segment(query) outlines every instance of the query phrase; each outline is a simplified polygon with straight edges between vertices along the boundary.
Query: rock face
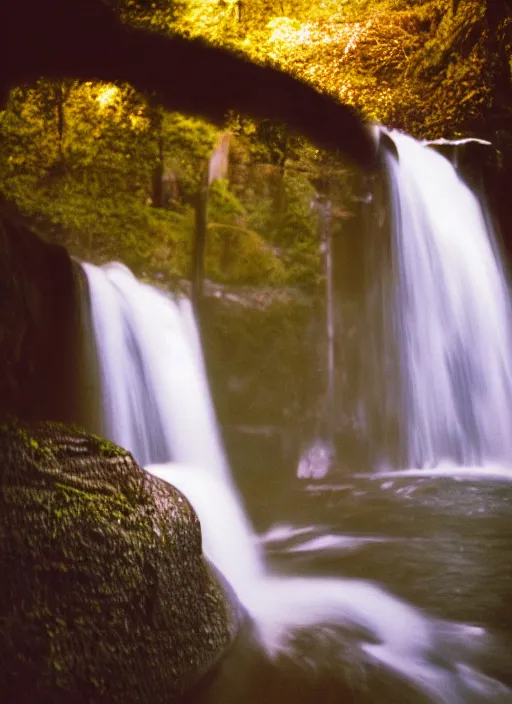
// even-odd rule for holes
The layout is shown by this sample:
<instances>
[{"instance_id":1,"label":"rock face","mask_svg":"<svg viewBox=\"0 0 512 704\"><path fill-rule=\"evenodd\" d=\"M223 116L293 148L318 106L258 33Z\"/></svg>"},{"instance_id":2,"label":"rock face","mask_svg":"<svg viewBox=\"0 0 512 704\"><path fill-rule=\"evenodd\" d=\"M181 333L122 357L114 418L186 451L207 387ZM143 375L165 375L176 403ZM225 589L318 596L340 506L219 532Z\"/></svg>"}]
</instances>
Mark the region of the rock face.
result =
<instances>
[{"instance_id":1,"label":"rock face","mask_svg":"<svg viewBox=\"0 0 512 704\"><path fill-rule=\"evenodd\" d=\"M4 704L148 704L169 704L195 685L228 648L239 626L239 609L202 555L200 522L187 500L178 491L141 470L128 453L106 441L52 422L30 427L13 423L0 427L0 657L0 700Z\"/></svg>"},{"instance_id":2,"label":"rock face","mask_svg":"<svg viewBox=\"0 0 512 704\"><path fill-rule=\"evenodd\" d=\"M76 339L76 273L67 251L61 247L45 243L28 228L13 206L0 199L0 419L12 414L30 420L59 420L64 422L77 421L78 417L72 401L76 377L74 344Z\"/></svg>"}]
</instances>

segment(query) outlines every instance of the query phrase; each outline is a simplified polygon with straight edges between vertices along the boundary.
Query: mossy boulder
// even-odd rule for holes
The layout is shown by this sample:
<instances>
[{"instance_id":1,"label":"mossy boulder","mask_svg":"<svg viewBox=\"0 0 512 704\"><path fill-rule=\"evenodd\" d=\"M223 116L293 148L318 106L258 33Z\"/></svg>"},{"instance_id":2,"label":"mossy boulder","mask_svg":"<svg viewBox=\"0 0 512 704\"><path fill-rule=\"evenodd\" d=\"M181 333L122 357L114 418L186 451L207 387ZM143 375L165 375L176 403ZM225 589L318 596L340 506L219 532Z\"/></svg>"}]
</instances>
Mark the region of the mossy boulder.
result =
<instances>
[{"instance_id":1,"label":"mossy boulder","mask_svg":"<svg viewBox=\"0 0 512 704\"><path fill-rule=\"evenodd\" d=\"M45 423L30 427L12 422L0 427L0 566L0 700L5 704L99 704L103 702L129 704L170 703L192 688L228 648L238 628L239 614L237 605L202 554L200 521L181 492L142 471L127 452L104 440L58 424Z\"/></svg>"}]
</instances>

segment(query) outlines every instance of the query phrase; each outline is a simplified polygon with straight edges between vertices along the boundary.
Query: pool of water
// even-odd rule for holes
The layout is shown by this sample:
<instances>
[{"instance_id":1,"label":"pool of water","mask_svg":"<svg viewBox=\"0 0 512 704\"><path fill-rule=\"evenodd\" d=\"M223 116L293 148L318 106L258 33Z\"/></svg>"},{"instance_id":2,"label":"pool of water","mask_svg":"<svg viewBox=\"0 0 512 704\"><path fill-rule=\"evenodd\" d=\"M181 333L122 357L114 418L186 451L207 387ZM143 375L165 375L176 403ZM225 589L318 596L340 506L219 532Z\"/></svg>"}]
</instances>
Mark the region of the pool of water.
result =
<instances>
[{"instance_id":1,"label":"pool of water","mask_svg":"<svg viewBox=\"0 0 512 704\"><path fill-rule=\"evenodd\" d=\"M322 598L322 581L334 578L376 585L375 593L361 591L361 599L374 600L375 617L398 619L392 626L413 644L415 640L414 629L423 627L414 617L394 615L383 595L397 597L435 625L433 645L421 653L422 663L435 666L424 675L426 686L416 686L423 678L421 671L412 680L384 661L364 657L380 644L376 631L359 622L342 626L321 622L296 634L291 652L269 659L258 645L255 627L249 620L228 658L193 697L193 703L219 704L226 702L304 704L344 702L386 704L436 702L449 703L512 702L512 566L512 484L506 473L458 472L449 471L439 474L359 475L315 482L297 480L268 497L264 487L245 498L270 575L285 580L291 575L310 579L311 603ZM448 686L443 676L457 669L466 685ZM368 649L358 647L363 640L369 644ZM440 675L434 682L432 670ZM410 654L403 652L404 663Z\"/></svg>"}]
</instances>

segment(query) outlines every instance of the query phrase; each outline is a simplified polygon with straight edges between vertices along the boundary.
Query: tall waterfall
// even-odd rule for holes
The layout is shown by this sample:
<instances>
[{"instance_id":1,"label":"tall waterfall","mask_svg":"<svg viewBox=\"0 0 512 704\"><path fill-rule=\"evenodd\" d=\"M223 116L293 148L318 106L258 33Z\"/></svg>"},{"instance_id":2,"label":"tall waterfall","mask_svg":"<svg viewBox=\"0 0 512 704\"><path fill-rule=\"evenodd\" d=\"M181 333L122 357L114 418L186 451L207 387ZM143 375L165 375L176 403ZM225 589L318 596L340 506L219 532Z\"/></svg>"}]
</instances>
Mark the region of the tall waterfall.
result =
<instances>
[{"instance_id":1,"label":"tall waterfall","mask_svg":"<svg viewBox=\"0 0 512 704\"><path fill-rule=\"evenodd\" d=\"M246 517L227 465L217 429L203 363L198 331L188 301L175 302L170 296L138 282L124 266L115 264L100 268L83 264L89 287L93 329L100 370L105 434L131 451L142 464L152 463L146 469L183 490L201 519L204 552L226 576L253 620L262 649L271 658L304 660L303 667L321 669L322 656L338 661L341 679L346 666L343 655L348 638L360 662L389 669L421 691L428 701L453 704L502 701L506 688L475 670L470 664L481 630L442 622L390 595L376 585L362 581L320 577L312 578L271 574L259 550L259 543ZM311 640L305 653L301 637L305 630Z\"/></svg>"},{"instance_id":2,"label":"tall waterfall","mask_svg":"<svg viewBox=\"0 0 512 704\"><path fill-rule=\"evenodd\" d=\"M406 445L406 461L409 467L432 467L446 461L462 465L482 465L496 462L510 465L512 458L512 327L509 291L494 245L494 238L479 200L464 183L447 159L406 135L390 133L398 152L398 161L389 154L388 162L393 198L393 258L395 283L394 292L394 325L387 332L395 338L399 361L402 407L399 414Z\"/></svg>"},{"instance_id":3,"label":"tall waterfall","mask_svg":"<svg viewBox=\"0 0 512 704\"><path fill-rule=\"evenodd\" d=\"M113 263L100 268L83 262L82 266L88 281L92 322L100 374L103 434L129 451L142 466L173 462L172 483L191 499L199 514L198 503L208 507L216 495L221 520L210 524L210 530L203 532L203 547L217 567L228 576L235 589L244 590L261 571L259 553L231 476L216 422L204 364L199 333L190 301L184 298L176 299L153 287L139 282L123 264ZM236 530L227 529L228 544L222 545L222 535L228 526L237 526Z\"/></svg>"},{"instance_id":4,"label":"tall waterfall","mask_svg":"<svg viewBox=\"0 0 512 704\"><path fill-rule=\"evenodd\" d=\"M121 446L129 450L141 465L170 461L208 467L217 474L226 475L228 471L210 397L197 328L189 300L182 299L177 302L156 288L140 283L125 266L117 263L100 268L84 263L83 267L89 283L91 311L98 354L103 401L103 433Z\"/></svg>"}]
</instances>

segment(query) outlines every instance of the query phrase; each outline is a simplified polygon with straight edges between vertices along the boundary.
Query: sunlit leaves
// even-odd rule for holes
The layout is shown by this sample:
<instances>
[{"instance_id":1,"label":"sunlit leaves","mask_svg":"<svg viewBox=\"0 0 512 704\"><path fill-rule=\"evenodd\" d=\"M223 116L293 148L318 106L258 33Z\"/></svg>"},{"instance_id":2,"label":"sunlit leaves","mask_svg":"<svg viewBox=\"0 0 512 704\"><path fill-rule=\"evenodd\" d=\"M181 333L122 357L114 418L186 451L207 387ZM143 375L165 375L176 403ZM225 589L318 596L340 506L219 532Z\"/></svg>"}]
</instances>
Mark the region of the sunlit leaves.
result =
<instances>
[{"instance_id":1,"label":"sunlit leaves","mask_svg":"<svg viewBox=\"0 0 512 704\"><path fill-rule=\"evenodd\" d=\"M491 37L484 17L485 4L479 0L460 0L454 16L449 0L271 0L108 0L127 22L162 32L177 32L241 51L256 61L273 63L360 110L367 118L426 137L449 136L470 129L494 105L496 72L501 70L493 51L498 36L510 55L512 42L501 24ZM163 267L186 276L193 223L193 204L201 174L219 132L204 121L167 113L125 85L69 82L54 84L42 81L35 86L13 91L8 110L0 113L0 189L37 220L44 220L56 238L100 258L118 254L135 267ZM228 271L236 280L264 278L274 281L312 281L317 275L318 254L317 223L308 205L320 181L331 178L326 156L282 126L234 114L226 127L235 135L230 146L229 180L218 183L212 194L210 216L216 252L209 261L209 273L220 278L222 265L235 254L261 263L255 267L229 264ZM161 204L154 194L155 172L165 193ZM350 188L339 173L330 179L346 194Z\"/></svg>"},{"instance_id":2,"label":"sunlit leaves","mask_svg":"<svg viewBox=\"0 0 512 704\"><path fill-rule=\"evenodd\" d=\"M113 103L120 92L118 87L114 85L102 85L98 92L96 99L101 108L105 108Z\"/></svg>"}]
</instances>

